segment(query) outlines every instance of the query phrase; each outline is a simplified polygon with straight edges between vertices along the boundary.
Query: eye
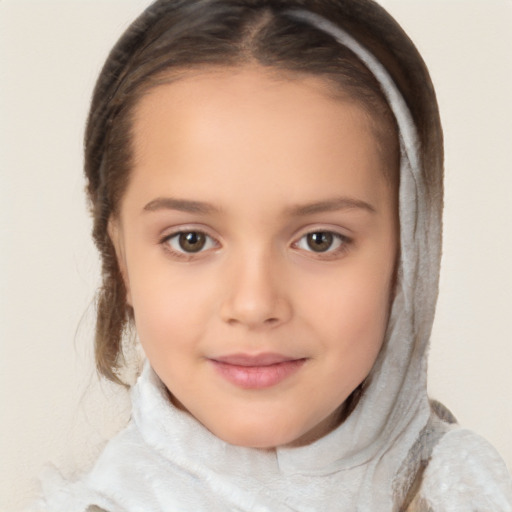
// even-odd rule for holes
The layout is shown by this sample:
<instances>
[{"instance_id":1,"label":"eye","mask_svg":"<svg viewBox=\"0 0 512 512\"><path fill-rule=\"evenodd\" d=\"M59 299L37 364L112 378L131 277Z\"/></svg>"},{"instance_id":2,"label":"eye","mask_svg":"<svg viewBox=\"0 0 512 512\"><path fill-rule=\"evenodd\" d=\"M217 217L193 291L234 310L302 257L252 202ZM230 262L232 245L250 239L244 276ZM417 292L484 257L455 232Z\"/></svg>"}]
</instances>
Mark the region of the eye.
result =
<instances>
[{"instance_id":1,"label":"eye","mask_svg":"<svg viewBox=\"0 0 512 512\"><path fill-rule=\"evenodd\" d=\"M199 231L182 231L174 234L166 238L164 241L174 252L179 253L193 254L216 247L215 241L209 236L203 232Z\"/></svg>"},{"instance_id":2,"label":"eye","mask_svg":"<svg viewBox=\"0 0 512 512\"><path fill-rule=\"evenodd\" d=\"M317 253L330 253L335 252L348 242L347 238L340 234L329 231L315 231L307 234L300 238L296 245L300 249Z\"/></svg>"}]
</instances>

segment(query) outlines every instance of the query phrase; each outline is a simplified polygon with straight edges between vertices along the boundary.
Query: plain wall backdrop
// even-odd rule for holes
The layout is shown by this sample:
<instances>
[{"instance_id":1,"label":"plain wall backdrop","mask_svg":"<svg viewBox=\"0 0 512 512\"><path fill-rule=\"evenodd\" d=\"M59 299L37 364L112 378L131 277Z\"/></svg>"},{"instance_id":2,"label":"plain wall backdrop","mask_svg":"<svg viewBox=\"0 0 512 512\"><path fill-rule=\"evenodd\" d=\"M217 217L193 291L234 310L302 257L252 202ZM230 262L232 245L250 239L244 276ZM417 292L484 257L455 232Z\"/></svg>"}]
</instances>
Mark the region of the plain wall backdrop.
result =
<instances>
[{"instance_id":1,"label":"plain wall backdrop","mask_svg":"<svg viewBox=\"0 0 512 512\"><path fill-rule=\"evenodd\" d=\"M94 316L93 298L99 281L99 262L90 238L90 225L83 193L82 142L84 123L94 82L108 51L130 21L150 2L146 0L0 0L0 425L0 511L11 512L22 508L37 489L37 477L45 463L53 462L67 474L90 463L107 440L128 420L129 408L125 391L98 382L94 374L92 351ZM396 17L423 53L437 90L445 132L446 159L445 238L440 297L430 356L430 394L450 407L461 423L489 439L512 468L512 98L512 1L504 0L382 0L382 4Z\"/></svg>"}]
</instances>

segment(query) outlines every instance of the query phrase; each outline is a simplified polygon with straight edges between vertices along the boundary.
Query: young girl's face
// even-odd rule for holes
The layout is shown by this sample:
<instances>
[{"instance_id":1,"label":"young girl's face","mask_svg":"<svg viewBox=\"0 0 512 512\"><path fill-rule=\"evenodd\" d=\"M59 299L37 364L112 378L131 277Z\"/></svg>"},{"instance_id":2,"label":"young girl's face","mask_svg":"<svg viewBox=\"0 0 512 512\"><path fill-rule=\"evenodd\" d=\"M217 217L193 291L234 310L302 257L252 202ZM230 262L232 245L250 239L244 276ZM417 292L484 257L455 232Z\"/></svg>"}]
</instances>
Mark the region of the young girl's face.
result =
<instances>
[{"instance_id":1,"label":"young girl's face","mask_svg":"<svg viewBox=\"0 0 512 512\"><path fill-rule=\"evenodd\" d=\"M304 444L325 434L338 423L346 398L367 376L381 347L387 324L397 250L398 229L396 195L385 175L388 162L383 161L367 113L351 99L334 99L320 78L271 75L260 68L246 68L196 73L151 90L140 102L135 113L133 137L134 162L128 187L111 228L140 340L151 363L179 406L188 411L217 436L233 444L266 448L289 444Z\"/></svg>"}]
</instances>

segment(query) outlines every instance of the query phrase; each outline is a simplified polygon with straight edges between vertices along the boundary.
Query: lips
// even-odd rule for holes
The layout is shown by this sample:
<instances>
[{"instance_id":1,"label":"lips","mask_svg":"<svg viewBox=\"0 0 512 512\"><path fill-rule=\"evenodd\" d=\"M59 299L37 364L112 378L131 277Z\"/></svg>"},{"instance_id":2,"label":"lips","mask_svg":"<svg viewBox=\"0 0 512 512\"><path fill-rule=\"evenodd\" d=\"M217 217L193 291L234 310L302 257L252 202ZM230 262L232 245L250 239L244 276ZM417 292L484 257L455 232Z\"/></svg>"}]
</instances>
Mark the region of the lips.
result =
<instances>
[{"instance_id":1,"label":"lips","mask_svg":"<svg viewBox=\"0 0 512 512\"><path fill-rule=\"evenodd\" d=\"M214 360L221 363L238 366L251 367L256 367L269 366L289 361L296 360L296 359L283 355L270 353L253 355L245 354L237 354L216 358Z\"/></svg>"},{"instance_id":2,"label":"lips","mask_svg":"<svg viewBox=\"0 0 512 512\"><path fill-rule=\"evenodd\" d=\"M264 354L253 355L245 354L236 354L215 358L208 360L211 362L218 374L229 382L244 389L263 389L275 386L293 375L302 367L306 360L305 358L294 358L279 354L268 353Z\"/></svg>"}]
</instances>

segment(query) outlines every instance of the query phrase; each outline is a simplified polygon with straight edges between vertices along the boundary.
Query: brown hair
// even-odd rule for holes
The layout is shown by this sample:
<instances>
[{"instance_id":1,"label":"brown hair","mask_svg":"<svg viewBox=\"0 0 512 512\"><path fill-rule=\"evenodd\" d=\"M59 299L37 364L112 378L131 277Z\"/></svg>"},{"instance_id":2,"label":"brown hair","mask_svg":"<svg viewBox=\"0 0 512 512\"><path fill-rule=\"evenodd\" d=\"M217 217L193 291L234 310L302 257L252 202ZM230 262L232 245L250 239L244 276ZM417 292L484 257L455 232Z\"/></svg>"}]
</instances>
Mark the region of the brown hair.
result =
<instances>
[{"instance_id":1,"label":"brown hair","mask_svg":"<svg viewBox=\"0 0 512 512\"><path fill-rule=\"evenodd\" d=\"M353 53L321 30L286 14L288 9L303 8L323 16L347 31L376 56L388 70L409 107L419 133L426 181L431 193L437 196L441 190L442 140L437 105L426 67L412 43L395 21L379 6L370 0L157 0L128 29L110 53L96 84L85 134L85 168L88 195L94 220L93 237L102 257L102 284L98 297L95 347L97 368L102 375L115 382L120 382L119 371L123 362L122 340L133 319L133 312L126 302L126 292L108 229L109 220L117 214L120 200L129 181L131 156L130 137L133 110L141 96L165 77L184 70L214 66L233 67L251 63L285 72L321 76L340 93L359 102L367 111L374 125L382 151L397 153L397 130L394 118L376 79Z\"/></svg>"}]
</instances>

